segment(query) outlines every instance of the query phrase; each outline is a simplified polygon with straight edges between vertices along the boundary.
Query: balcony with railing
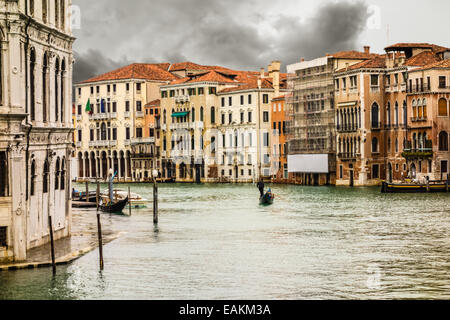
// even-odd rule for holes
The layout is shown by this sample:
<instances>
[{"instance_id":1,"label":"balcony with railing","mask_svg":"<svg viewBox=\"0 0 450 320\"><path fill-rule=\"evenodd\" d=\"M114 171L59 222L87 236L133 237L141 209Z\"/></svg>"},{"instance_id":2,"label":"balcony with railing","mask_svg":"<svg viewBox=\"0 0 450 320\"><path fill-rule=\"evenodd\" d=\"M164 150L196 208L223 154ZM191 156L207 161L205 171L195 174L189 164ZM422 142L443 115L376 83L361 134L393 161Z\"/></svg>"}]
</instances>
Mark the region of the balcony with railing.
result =
<instances>
[{"instance_id":1,"label":"balcony with railing","mask_svg":"<svg viewBox=\"0 0 450 320\"><path fill-rule=\"evenodd\" d=\"M360 156L360 154L358 153L338 153L338 158L343 161L355 160L359 158Z\"/></svg>"},{"instance_id":2,"label":"balcony with railing","mask_svg":"<svg viewBox=\"0 0 450 320\"><path fill-rule=\"evenodd\" d=\"M421 158L432 158L433 156L433 144L432 140L427 140L423 142L425 143L419 143L419 141L415 141L415 144L411 141L407 141L402 156L408 159Z\"/></svg>"},{"instance_id":3,"label":"balcony with railing","mask_svg":"<svg viewBox=\"0 0 450 320\"><path fill-rule=\"evenodd\" d=\"M337 125L337 131L340 133L352 132L356 132L359 128L360 127L356 124L340 124L342 125Z\"/></svg>"},{"instance_id":4,"label":"balcony with railing","mask_svg":"<svg viewBox=\"0 0 450 320\"><path fill-rule=\"evenodd\" d=\"M131 144L148 144L155 143L155 138L153 137L142 137L138 138L132 138L131 140Z\"/></svg>"},{"instance_id":5,"label":"balcony with railing","mask_svg":"<svg viewBox=\"0 0 450 320\"><path fill-rule=\"evenodd\" d=\"M382 125L381 122L376 122L372 121L371 124L371 129L374 130L380 130L382 129Z\"/></svg>"},{"instance_id":6,"label":"balcony with railing","mask_svg":"<svg viewBox=\"0 0 450 320\"><path fill-rule=\"evenodd\" d=\"M407 92L410 93L418 93L430 91L430 86L427 84L418 84L420 85L416 85L408 86L408 88Z\"/></svg>"},{"instance_id":7,"label":"balcony with railing","mask_svg":"<svg viewBox=\"0 0 450 320\"><path fill-rule=\"evenodd\" d=\"M135 115L137 119L138 118L143 118L144 116L144 112L142 111L136 111Z\"/></svg>"},{"instance_id":8,"label":"balcony with railing","mask_svg":"<svg viewBox=\"0 0 450 320\"><path fill-rule=\"evenodd\" d=\"M178 95L180 96L175 96L175 102L178 103L185 103L190 101L190 96L188 95Z\"/></svg>"}]
</instances>

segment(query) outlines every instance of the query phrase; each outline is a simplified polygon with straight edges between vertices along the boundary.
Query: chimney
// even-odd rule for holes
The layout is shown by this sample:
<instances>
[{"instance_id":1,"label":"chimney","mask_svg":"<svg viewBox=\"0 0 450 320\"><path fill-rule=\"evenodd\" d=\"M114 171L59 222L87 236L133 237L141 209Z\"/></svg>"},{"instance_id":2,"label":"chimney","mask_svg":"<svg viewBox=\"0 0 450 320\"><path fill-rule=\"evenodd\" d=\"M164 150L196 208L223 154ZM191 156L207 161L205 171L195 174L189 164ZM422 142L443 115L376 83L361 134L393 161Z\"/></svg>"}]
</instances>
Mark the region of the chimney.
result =
<instances>
[{"instance_id":1,"label":"chimney","mask_svg":"<svg viewBox=\"0 0 450 320\"><path fill-rule=\"evenodd\" d=\"M364 51L366 54L370 54L370 46L364 46Z\"/></svg>"},{"instance_id":2,"label":"chimney","mask_svg":"<svg viewBox=\"0 0 450 320\"><path fill-rule=\"evenodd\" d=\"M271 68L270 67L273 85L276 98L279 94L280 90L280 76L281 62L279 61L272 61Z\"/></svg>"},{"instance_id":3,"label":"chimney","mask_svg":"<svg viewBox=\"0 0 450 320\"><path fill-rule=\"evenodd\" d=\"M265 78L265 70L266 69L262 68L260 70L260 76L261 78Z\"/></svg>"}]
</instances>

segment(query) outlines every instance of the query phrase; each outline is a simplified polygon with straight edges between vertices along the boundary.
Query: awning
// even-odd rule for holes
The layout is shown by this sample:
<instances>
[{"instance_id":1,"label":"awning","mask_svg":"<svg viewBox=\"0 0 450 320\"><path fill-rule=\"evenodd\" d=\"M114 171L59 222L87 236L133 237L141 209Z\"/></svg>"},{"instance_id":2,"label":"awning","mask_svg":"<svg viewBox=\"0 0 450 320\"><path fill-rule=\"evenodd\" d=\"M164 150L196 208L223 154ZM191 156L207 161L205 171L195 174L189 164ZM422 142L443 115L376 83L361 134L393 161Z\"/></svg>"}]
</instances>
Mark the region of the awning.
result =
<instances>
[{"instance_id":1,"label":"awning","mask_svg":"<svg viewBox=\"0 0 450 320\"><path fill-rule=\"evenodd\" d=\"M189 113L190 112L176 112L178 113L173 113L172 116L173 117L179 118L187 116Z\"/></svg>"}]
</instances>

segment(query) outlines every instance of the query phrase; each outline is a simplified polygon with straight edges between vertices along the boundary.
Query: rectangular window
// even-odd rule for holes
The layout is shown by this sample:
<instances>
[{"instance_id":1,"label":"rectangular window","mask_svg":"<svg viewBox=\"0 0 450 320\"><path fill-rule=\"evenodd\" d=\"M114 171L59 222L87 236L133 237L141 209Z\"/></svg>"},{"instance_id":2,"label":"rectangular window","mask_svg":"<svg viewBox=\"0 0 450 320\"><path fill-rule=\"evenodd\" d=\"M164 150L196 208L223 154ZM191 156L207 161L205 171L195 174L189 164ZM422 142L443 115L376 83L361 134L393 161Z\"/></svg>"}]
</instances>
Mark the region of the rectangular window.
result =
<instances>
[{"instance_id":1,"label":"rectangular window","mask_svg":"<svg viewBox=\"0 0 450 320\"><path fill-rule=\"evenodd\" d=\"M379 177L379 166L378 164L374 164L372 167L372 179L378 179Z\"/></svg>"},{"instance_id":2,"label":"rectangular window","mask_svg":"<svg viewBox=\"0 0 450 320\"><path fill-rule=\"evenodd\" d=\"M343 167L344 166L340 165L340 179L343 179Z\"/></svg>"},{"instance_id":3,"label":"rectangular window","mask_svg":"<svg viewBox=\"0 0 450 320\"><path fill-rule=\"evenodd\" d=\"M222 122L220 123L225 124L225 114L222 114Z\"/></svg>"},{"instance_id":4,"label":"rectangular window","mask_svg":"<svg viewBox=\"0 0 450 320\"><path fill-rule=\"evenodd\" d=\"M81 88L78 88L78 95L81 96Z\"/></svg>"},{"instance_id":5,"label":"rectangular window","mask_svg":"<svg viewBox=\"0 0 450 320\"><path fill-rule=\"evenodd\" d=\"M204 88L202 87L203 88L198 88L198 95L204 95Z\"/></svg>"},{"instance_id":6,"label":"rectangular window","mask_svg":"<svg viewBox=\"0 0 450 320\"><path fill-rule=\"evenodd\" d=\"M269 95L267 94L263 94L263 104L268 104L269 102Z\"/></svg>"},{"instance_id":7,"label":"rectangular window","mask_svg":"<svg viewBox=\"0 0 450 320\"><path fill-rule=\"evenodd\" d=\"M142 102L140 101L136 101L136 111L141 112L142 110Z\"/></svg>"},{"instance_id":8,"label":"rectangular window","mask_svg":"<svg viewBox=\"0 0 450 320\"><path fill-rule=\"evenodd\" d=\"M78 130L78 141L82 141L82 130Z\"/></svg>"},{"instance_id":9,"label":"rectangular window","mask_svg":"<svg viewBox=\"0 0 450 320\"><path fill-rule=\"evenodd\" d=\"M96 86L96 92L97 94L100 93L100 87L98 86Z\"/></svg>"},{"instance_id":10,"label":"rectangular window","mask_svg":"<svg viewBox=\"0 0 450 320\"><path fill-rule=\"evenodd\" d=\"M154 129L152 128L150 128L149 132L149 136L152 137L154 137Z\"/></svg>"},{"instance_id":11,"label":"rectangular window","mask_svg":"<svg viewBox=\"0 0 450 320\"><path fill-rule=\"evenodd\" d=\"M94 133L94 129L90 129L90 141L94 141L95 140Z\"/></svg>"},{"instance_id":12,"label":"rectangular window","mask_svg":"<svg viewBox=\"0 0 450 320\"><path fill-rule=\"evenodd\" d=\"M216 87L209 87L209 94L216 94Z\"/></svg>"},{"instance_id":13,"label":"rectangular window","mask_svg":"<svg viewBox=\"0 0 450 320\"><path fill-rule=\"evenodd\" d=\"M0 247L7 247L7 227L0 227Z\"/></svg>"},{"instance_id":14,"label":"rectangular window","mask_svg":"<svg viewBox=\"0 0 450 320\"><path fill-rule=\"evenodd\" d=\"M128 83L126 83L126 91L129 92L130 88L130 84Z\"/></svg>"},{"instance_id":15,"label":"rectangular window","mask_svg":"<svg viewBox=\"0 0 450 320\"><path fill-rule=\"evenodd\" d=\"M232 113L230 113L229 116L229 122L231 125L232 121Z\"/></svg>"},{"instance_id":16,"label":"rectangular window","mask_svg":"<svg viewBox=\"0 0 450 320\"><path fill-rule=\"evenodd\" d=\"M117 102L113 102L112 104L112 108L113 108L112 112L115 113L117 112Z\"/></svg>"},{"instance_id":17,"label":"rectangular window","mask_svg":"<svg viewBox=\"0 0 450 320\"><path fill-rule=\"evenodd\" d=\"M136 90L137 92L141 91L141 83L136 83Z\"/></svg>"},{"instance_id":18,"label":"rectangular window","mask_svg":"<svg viewBox=\"0 0 450 320\"><path fill-rule=\"evenodd\" d=\"M263 112L263 122L269 122L269 112L265 112L267 111Z\"/></svg>"},{"instance_id":19,"label":"rectangular window","mask_svg":"<svg viewBox=\"0 0 450 320\"><path fill-rule=\"evenodd\" d=\"M130 110L130 101L126 101L125 104L125 112L129 112Z\"/></svg>"},{"instance_id":20,"label":"rectangular window","mask_svg":"<svg viewBox=\"0 0 450 320\"><path fill-rule=\"evenodd\" d=\"M225 107L225 97L222 97L221 100L221 106L224 107Z\"/></svg>"},{"instance_id":21,"label":"rectangular window","mask_svg":"<svg viewBox=\"0 0 450 320\"><path fill-rule=\"evenodd\" d=\"M115 93L117 91L117 87L116 84L113 84L113 92Z\"/></svg>"},{"instance_id":22,"label":"rectangular window","mask_svg":"<svg viewBox=\"0 0 450 320\"><path fill-rule=\"evenodd\" d=\"M248 95L248 104L252 104L252 95Z\"/></svg>"},{"instance_id":23,"label":"rectangular window","mask_svg":"<svg viewBox=\"0 0 450 320\"><path fill-rule=\"evenodd\" d=\"M142 128L136 128L136 138L142 138Z\"/></svg>"},{"instance_id":24,"label":"rectangular window","mask_svg":"<svg viewBox=\"0 0 450 320\"><path fill-rule=\"evenodd\" d=\"M227 100L229 100L228 105L231 106L232 106L232 97L228 97L230 98Z\"/></svg>"},{"instance_id":25,"label":"rectangular window","mask_svg":"<svg viewBox=\"0 0 450 320\"><path fill-rule=\"evenodd\" d=\"M3 152L0 152L0 197L6 197L8 194L8 163L7 154L5 151L1 151Z\"/></svg>"},{"instance_id":26,"label":"rectangular window","mask_svg":"<svg viewBox=\"0 0 450 320\"><path fill-rule=\"evenodd\" d=\"M268 147L269 145L269 133L263 133L263 145L264 147Z\"/></svg>"},{"instance_id":27,"label":"rectangular window","mask_svg":"<svg viewBox=\"0 0 450 320\"><path fill-rule=\"evenodd\" d=\"M342 81L343 85L342 86L343 90L346 90L346 78L343 78Z\"/></svg>"},{"instance_id":28,"label":"rectangular window","mask_svg":"<svg viewBox=\"0 0 450 320\"><path fill-rule=\"evenodd\" d=\"M117 139L117 128L113 128L112 134L113 134L112 140L113 139L115 142Z\"/></svg>"},{"instance_id":29,"label":"rectangular window","mask_svg":"<svg viewBox=\"0 0 450 320\"><path fill-rule=\"evenodd\" d=\"M130 128L125 128L126 132L126 140L130 140Z\"/></svg>"},{"instance_id":30,"label":"rectangular window","mask_svg":"<svg viewBox=\"0 0 450 320\"><path fill-rule=\"evenodd\" d=\"M107 85L107 91L109 94L111 90L111 86L109 85Z\"/></svg>"},{"instance_id":31,"label":"rectangular window","mask_svg":"<svg viewBox=\"0 0 450 320\"><path fill-rule=\"evenodd\" d=\"M445 88L446 88L446 77L444 76L439 76L439 87L440 89Z\"/></svg>"},{"instance_id":32,"label":"rectangular window","mask_svg":"<svg viewBox=\"0 0 450 320\"><path fill-rule=\"evenodd\" d=\"M244 97L242 94L240 97L240 104L243 105L244 105Z\"/></svg>"},{"instance_id":33,"label":"rectangular window","mask_svg":"<svg viewBox=\"0 0 450 320\"><path fill-rule=\"evenodd\" d=\"M371 75L371 86L379 86L379 76L377 75Z\"/></svg>"},{"instance_id":34,"label":"rectangular window","mask_svg":"<svg viewBox=\"0 0 450 320\"><path fill-rule=\"evenodd\" d=\"M78 105L77 115L78 113L78 115L82 115L82 105Z\"/></svg>"},{"instance_id":35,"label":"rectangular window","mask_svg":"<svg viewBox=\"0 0 450 320\"><path fill-rule=\"evenodd\" d=\"M244 114L242 111L240 114L240 122L243 123L244 123Z\"/></svg>"},{"instance_id":36,"label":"rectangular window","mask_svg":"<svg viewBox=\"0 0 450 320\"><path fill-rule=\"evenodd\" d=\"M248 112L248 121L249 123L252 122L252 112Z\"/></svg>"},{"instance_id":37,"label":"rectangular window","mask_svg":"<svg viewBox=\"0 0 450 320\"><path fill-rule=\"evenodd\" d=\"M442 160L441 163L441 173L447 173L448 171L448 161L446 160Z\"/></svg>"}]
</instances>

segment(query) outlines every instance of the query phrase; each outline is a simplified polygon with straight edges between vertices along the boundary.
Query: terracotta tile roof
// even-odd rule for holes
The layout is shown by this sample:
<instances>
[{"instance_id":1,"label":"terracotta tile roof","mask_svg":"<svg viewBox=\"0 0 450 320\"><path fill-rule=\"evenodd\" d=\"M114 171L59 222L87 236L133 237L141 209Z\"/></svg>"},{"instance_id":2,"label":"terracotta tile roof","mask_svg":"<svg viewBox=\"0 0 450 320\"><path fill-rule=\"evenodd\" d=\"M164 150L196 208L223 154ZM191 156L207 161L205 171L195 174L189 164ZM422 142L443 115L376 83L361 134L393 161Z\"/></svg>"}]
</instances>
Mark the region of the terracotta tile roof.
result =
<instances>
[{"instance_id":1,"label":"terracotta tile roof","mask_svg":"<svg viewBox=\"0 0 450 320\"><path fill-rule=\"evenodd\" d=\"M227 93L241 91L256 89L258 89L258 82L256 77L253 79L245 84L230 88L226 88L218 92L221 93ZM273 89L273 87L272 83L269 79L265 78L261 80L261 88L264 89Z\"/></svg>"},{"instance_id":2,"label":"terracotta tile roof","mask_svg":"<svg viewBox=\"0 0 450 320\"><path fill-rule=\"evenodd\" d=\"M212 82L225 83L230 83L237 84L241 82L235 79L235 74L229 74L221 72L211 71L207 71L203 72L183 78L174 80L175 81L170 82L170 85L182 84L187 83Z\"/></svg>"},{"instance_id":3,"label":"terracotta tile roof","mask_svg":"<svg viewBox=\"0 0 450 320\"><path fill-rule=\"evenodd\" d=\"M159 107L160 105L160 101L161 103L160 99L156 99L158 100L154 100L146 104L144 107Z\"/></svg>"},{"instance_id":4,"label":"terracotta tile roof","mask_svg":"<svg viewBox=\"0 0 450 320\"><path fill-rule=\"evenodd\" d=\"M365 60L370 59L376 56L378 56L378 54L368 53L356 51L352 50L354 51L341 51L330 55L330 56L335 58L350 59L354 59L358 60L363 59Z\"/></svg>"},{"instance_id":5,"label":"terracotta tile roof","mask_svg":"<svg viewBox=\"0 0 450 320\"><path fill-rule=\"evenodd\" d=\"M445 59L447 60L444 60L436 62L423 66L422 68L416 69L410 72L416 71L419 71L431 69L436 68L443 68L450 69L450 59Z\"/></svg>"},{"instance_id":6,"label":"terracotta tile roof","mask_svg":"<svg viewBox=\"0 0 450 320\"><path fill-rule=\"evenodd\" d=\"M281 95L283 96L279 96L272 99L274 101L278 101L285 100L287 95Z\"/></svg>"},{"instance_id":7,"label":"terracotta tile roof","mask_svg":"<svg viewBox=\"0 0 450 320\"><path fill-rule=\"evenodd\" d=\"M374 69L385 68L386 66L386 56L384 55L379 55L369 60L363 61L359 63L349 66L348 68L344 68L336 71L337 72L344 72L352 70L363 69L367 68Z\"/></svg>"},{"instance_id":8,"label":"terracotta tile roof","mask_svg":"<svg viewBox=\"0 0 450 320\"><path fill-rule=\"evenodd\" d=\"M440 53L445 51L450 50L450 48L448 48L432 44L426 43L399 43L395 44L385 48L386 51L400 50L405 49L421 48L428 49L432 49L432 51L436 53Z\"/></svg>"},{"instance_id":9,"label":"terracotta tile roof","mask_svg":"<svg viewBox=\"0 0 450 320\"><path fill-rule=\"evenodd\" d=\"M182 62L178 63L175 63L170 66L169 71L174 72L174 71L193 70L203 70L204 68L204 67L195 63L191 62Z\"/></svg>"},{"instance_id":10,"label":"terracotta tile roof","mask_svg":"<svg viewBox=\"0 0 450 320\"><path fill-rule=\"evenodd\" d=\"M430 51L424 51L408 59L405 63L406 66L422 66L434 63L441 61L434 52Z\"/></svg>"},{"instance_id":11,"label":"terracotta tile roof","mask_svg":"<svg viewBox=\"0 0 450 320\"><path fill-rule=\"evenodd\" d=\"M79 83L81 84L104 81L122 80L129 79L155 80L164 81L169 81L177 79L178 77L160 67L166 64L149 64L135 63L101 75L92 78Z\"/></svg>"}]
</instances>

